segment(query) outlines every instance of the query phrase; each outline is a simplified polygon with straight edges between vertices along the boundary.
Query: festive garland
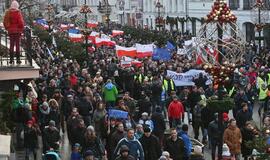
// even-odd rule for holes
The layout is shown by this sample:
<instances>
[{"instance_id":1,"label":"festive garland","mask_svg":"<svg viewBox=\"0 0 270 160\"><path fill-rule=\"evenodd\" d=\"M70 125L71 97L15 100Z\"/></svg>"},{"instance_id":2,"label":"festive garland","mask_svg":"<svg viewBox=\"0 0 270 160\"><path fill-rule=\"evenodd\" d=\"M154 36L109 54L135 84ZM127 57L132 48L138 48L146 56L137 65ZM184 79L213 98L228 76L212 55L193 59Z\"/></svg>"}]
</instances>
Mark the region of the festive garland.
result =
<instances>
[{"instance_id":1,"label":"festive garland","mask_svg":"<svg viewBox=\"0 0 270 160\"><path fill-rule=\"evenodd\" d=\"M207 105L212 112L226 112L232 109L234 106L235 105L233 99L229 97L224 97L223 99L219 99L216 97L210 97L207 101Z\"/></svg>"}]
</instances>

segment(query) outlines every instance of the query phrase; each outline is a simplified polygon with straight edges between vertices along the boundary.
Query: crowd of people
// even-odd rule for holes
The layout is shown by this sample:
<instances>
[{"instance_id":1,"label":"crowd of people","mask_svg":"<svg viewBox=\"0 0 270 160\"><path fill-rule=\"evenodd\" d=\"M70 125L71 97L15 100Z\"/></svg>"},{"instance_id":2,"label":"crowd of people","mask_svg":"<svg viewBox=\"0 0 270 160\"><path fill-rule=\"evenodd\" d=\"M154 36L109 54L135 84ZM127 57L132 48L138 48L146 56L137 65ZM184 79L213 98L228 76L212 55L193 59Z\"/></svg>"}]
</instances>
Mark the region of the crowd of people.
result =
<instances>
[{"instance_id":1,"label":"crowd of people","mask_svg":"<svg viewBox=\"0 0 270 160\"><path fill-rule=\"evenodd\" d=\"M64 55L56 46L47 44L37 39L33 40L33 57L40 68L40 77L30 81L23 81L14 88L16 95L12 107L13 118L16 123L16 147L25 149L25 159L29 159L31 154L37 160L37 149L41 146L45 155L51 151L58 152L61 145L61 135L67 136L72 149L71 160L91 160L95 159L126 160L203 160L203 148L192 143L193 138L201 142L207 147L207 143L211 149L212 159L240 159L240 154L246 160L252 155L252 149L245 144L260 133L252 122L253 108L258 100L260 105L259 114L265 127L270 129L270 117L268 105L270 80L269 65L269 50L265 49L265 57L256 56L256 47L249 45L242 61L236 64L236 70L229 86L225 86L226 90L224 95L228 96L234 99L233 117L229 118L228 112L214 114L205 101L211 97L219 94L219 90L211 84L206 84L207 79L201 74L194 80L195 86L176 86L171 77L167 76L166 71L170 70L182 73L192 69L203 69L202 65L197 65L194 59L189 59L184 55L179 55L173 52L171 61L154 61L149 58L144 59L141 67L132 66L128 67L122 67L119 60L115 54L114 48L104 46L96 49L84 62L78 62L74 59L66 59ZM121 111L128 114L126 118L110 117L110 109ZM133 42L132 37L125 35L120 37L124 43L129 44ZM183 35L177 35L177 46L183 45ZM192 127L194 138L189 135ZM39 141L39 137L43 138L41 144ZM47 54L49 49L52 55ZM222 120L219 119L222 113Z\"/></svg>"}]
</instances>

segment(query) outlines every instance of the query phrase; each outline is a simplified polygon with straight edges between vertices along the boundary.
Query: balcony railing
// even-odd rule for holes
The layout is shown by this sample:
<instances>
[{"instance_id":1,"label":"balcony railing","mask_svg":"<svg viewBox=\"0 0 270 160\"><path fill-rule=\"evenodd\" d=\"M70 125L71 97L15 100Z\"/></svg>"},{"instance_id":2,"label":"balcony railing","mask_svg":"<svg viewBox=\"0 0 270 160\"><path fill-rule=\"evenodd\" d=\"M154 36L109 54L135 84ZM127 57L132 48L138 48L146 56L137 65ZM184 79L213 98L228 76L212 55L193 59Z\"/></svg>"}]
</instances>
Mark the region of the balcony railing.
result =
<instances>
[{"instance_id":1,"label":"balcony railing","mask_svg":"<svg viewBox=\"0 0 270 160\"><path fill-rule=\"evenodd\" d=\"M33 52L32 48L32 44L31 29L28 27L26 27L23 34L21 38L20 49L20 59L22 63L17 65L15 60L13 65L9 63L10 59L9 51L10 41L7 31L3 29L0 29L0 67L32 67L32 52ZM16 57L15 54L14 52L14 57ZM15 59L16 61L16 58Z\"/></svg>"}]
</instances>

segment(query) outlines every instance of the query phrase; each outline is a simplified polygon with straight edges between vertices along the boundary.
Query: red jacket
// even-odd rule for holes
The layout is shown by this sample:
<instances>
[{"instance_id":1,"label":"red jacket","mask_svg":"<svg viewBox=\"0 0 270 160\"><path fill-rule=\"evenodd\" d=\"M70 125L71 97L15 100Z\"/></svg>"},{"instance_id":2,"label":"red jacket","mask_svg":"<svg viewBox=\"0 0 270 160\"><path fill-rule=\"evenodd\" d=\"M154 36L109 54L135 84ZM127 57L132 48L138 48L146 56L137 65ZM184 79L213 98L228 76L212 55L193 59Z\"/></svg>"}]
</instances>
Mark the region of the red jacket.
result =
<instances>
[{"instance_id":1,"label":"red jacket","mask_svg":"<svg viewBox=\"0 0 270 160\"><path fill-rule=\"evenodd\" d=\"M182 118L182 116L184 113L184 108L181 102L179 101L173 101L169 104L168 111L168 117L171 118L177 119Z\"/></svg>"},{"instance_id":2,"label":"red jacket","mask_svg":"<svg viewBox=\"0 0 270 160\"><path fill-rule=\"evenodd\" d=\"M3 24L4 24L5 29L7 30L9 34L20 33L22 33L24 29L24 22L21 12L18 10L12 9L8 9L10 10L6 11Z\"/></svg>"}]
</instances>

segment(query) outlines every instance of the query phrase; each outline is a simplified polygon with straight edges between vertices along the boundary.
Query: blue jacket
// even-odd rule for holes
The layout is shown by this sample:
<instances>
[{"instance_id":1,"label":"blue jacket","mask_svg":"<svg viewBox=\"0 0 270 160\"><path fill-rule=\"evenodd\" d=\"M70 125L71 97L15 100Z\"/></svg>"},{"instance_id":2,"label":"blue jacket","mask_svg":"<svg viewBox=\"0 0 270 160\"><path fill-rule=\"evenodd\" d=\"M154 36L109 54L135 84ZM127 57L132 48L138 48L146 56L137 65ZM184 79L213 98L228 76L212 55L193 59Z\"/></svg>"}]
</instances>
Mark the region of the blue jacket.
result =
<instances>
[{"instance_id":1,"label":"blue jacket","mask_svg":"<svg viewBox=\"0 0 270 160\"><path fill-rule=\"evenodd\" d=\"M116 147L114 152L114 156L116 157L118 153L119 152L122 145L126 145L129 149L129 154L135 158L135 159L144 160L144 152L141 144L135 137L131 140L126 139L128 138L122 138L118 143Z\"/></svg>"},{"instance_id":2,"label":"blue jacket","mask_svg":"<svg viewBox=\"0 0 270 160\"><path fill-rule=\"evenodd\" d=\"M178 134L178 136L182 138L184 142L185 148L185 157L189 157L191 153L192 148L192 144L189 137L186 132L182 131L181 130Z\"/></svg>"}]
</instances>

